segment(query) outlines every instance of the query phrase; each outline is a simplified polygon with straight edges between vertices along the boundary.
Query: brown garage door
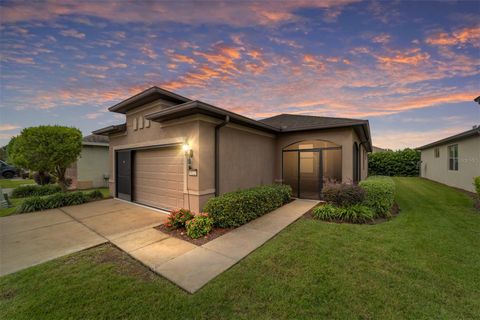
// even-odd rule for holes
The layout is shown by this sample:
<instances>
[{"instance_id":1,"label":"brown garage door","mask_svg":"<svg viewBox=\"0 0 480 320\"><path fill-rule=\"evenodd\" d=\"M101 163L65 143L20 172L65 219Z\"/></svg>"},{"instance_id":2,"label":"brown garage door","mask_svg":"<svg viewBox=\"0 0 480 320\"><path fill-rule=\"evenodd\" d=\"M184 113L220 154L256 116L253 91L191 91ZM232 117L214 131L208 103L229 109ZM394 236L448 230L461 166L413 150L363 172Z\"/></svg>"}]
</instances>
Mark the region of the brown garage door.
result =
<instances>
[{"instance_id":1,"label":"brown garage door","mask_svg":"<svg viewBox=\"0 0 480 320\"><path fill-rule=\"evenodd\" d=\"M143 204L159 208L173 209L183 207L183 193L184 159L180 148L170 148L165 148L142 150L136 151L134 155L133 190L134 201Z\"/></svg>"}]
</instances>

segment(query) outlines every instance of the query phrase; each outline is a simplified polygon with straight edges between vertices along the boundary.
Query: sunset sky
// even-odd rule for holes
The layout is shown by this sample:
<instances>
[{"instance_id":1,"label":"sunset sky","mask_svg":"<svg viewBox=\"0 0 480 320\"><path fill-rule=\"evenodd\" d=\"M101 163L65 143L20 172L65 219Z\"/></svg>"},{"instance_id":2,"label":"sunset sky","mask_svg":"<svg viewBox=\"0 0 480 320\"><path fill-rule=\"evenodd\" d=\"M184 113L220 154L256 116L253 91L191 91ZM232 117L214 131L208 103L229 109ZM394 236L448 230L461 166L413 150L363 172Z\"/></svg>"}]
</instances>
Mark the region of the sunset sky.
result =
<instances>
[{"instance_id":1,"label":"sunset sky","mask_svg":"<svg viewBox=\"0 0 480 320\"><path fill-rule=\"evenodd\" d=\"M86 136L94 129L124 122L124 116L106 111L109 106L154 85L257 119L283 113L370 119L373 145L391 148L416 147L431 141L470 129L474 124L480 124L480 106L472 101L480 92L480 1L384 1L362 2L351 0L249 2L245 1L201 2L173 1L86 1L68 0L39 2L0 1L0 47L1 69L0 118L0 145L4 145L23 128L43 124L58 124L79 127Z\"/></svg>"}]
</instances>

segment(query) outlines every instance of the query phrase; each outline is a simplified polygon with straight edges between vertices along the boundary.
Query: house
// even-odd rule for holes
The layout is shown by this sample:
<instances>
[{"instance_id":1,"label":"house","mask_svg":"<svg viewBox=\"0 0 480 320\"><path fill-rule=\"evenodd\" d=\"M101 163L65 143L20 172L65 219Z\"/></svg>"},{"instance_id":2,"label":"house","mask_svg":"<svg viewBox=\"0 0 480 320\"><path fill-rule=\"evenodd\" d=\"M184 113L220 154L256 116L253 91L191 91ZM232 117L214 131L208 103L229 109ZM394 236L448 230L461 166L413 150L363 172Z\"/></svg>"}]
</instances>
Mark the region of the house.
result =
<instances>
[{"instance_id":1,"label":"house","mask_svg":"<svg viewBox=\"0 0 480 320\"><path fill-rule=\"evenodd\" d=\"M388 149L380 148L381 147L372 146L372 153L379 153L388 151Z\"/></svg>"},{"instance_id":2,"label":"house","mask_svg":"<svg viewBox=\"0 0 480 320\"><path fill-rule=\"evenodd\" d=\"M79 159L67 169L66 176L72 179L71 189L86 189L104 187L108 186L109 162L109 140L107 136L97 135L90 135L83 138L82 145L82 150Z\"/></svg>"},{"instance_id":3,"label":"house","mask_svg":"<svg viewBox=\"0 0 480 320\"><path fill-rule=\"evenodd\" d=\"M318 199L322 188L326 183L335 181L356 182L367 177L367 152L371 152L372 147L368 120L363 120L282 114L258 121L211 105L200 101L196 101L157 87L152 87L109 108L111 112L126 114L126 123L95 130L94 134L107 135L110 140L110 193L118 198L162 209L187 207L198 212L210 197L228 192L259 185L283 182L292 186L295 197Z\"/></svg>"},{"instance_id":4,"label":"house","mask_svg":"<svg viewBox=\"0 0 480 320\"><path fill-rule=\"evenodd\" d=\"M473 184L473 178L480 175L480 127L474 126L472 129L431 143L418 148L421 152L421 176L428 179L433 180L451 186L473 192L475 192Z\"/></svg>"}]
</instances>

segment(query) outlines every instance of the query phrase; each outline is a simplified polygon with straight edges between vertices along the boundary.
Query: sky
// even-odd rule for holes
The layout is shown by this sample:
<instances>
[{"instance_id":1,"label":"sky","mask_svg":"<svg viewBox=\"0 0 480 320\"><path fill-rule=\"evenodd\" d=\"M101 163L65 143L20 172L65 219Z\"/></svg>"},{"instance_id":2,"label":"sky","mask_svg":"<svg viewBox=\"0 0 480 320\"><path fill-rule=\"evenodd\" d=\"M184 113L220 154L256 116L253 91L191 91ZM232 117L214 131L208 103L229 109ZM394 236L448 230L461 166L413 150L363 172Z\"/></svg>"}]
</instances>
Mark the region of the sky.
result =
<instances>
[{"instance_id":1,"label":"sky","mask_svg":"<svg viewBox=\"0 0 480 320\"><path fill-rule=\"evenodd\" d=\"M78 127L86 135L99 128L124 122L124 115L108 112L107 108L151 86L158 86L258 120L282 113L369 119L374 146L395 149L419 146L469 129L480 122L480 106L472 100L480 94L480 1L375 1L363 2L355 0L295 1L83 1L71 0L49 1L0 1L0 145L4 145L24 128L44 124L55 124Z\"/></svg>"}]
</instances>

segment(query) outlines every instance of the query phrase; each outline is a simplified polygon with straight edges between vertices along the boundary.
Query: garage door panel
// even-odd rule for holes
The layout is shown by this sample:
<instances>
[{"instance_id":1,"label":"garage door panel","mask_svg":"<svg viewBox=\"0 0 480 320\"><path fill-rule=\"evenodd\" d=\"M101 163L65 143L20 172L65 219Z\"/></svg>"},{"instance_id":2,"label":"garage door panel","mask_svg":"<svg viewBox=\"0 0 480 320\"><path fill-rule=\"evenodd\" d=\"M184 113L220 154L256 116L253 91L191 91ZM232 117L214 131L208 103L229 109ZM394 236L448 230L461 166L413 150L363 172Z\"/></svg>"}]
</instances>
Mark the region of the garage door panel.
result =
<instances>
[{"instance_id":1,"label":"garage door panel","mask_svg":"<svg viewBox=\"0 0 480 320\"><path fill-rule=\"evenodd\" d=\"M166 208L171 209L183 207L184 160L182 152L179 148L160 148L149 150L140 150L135 152L134 167L134 199L136 202L160 208Z\"/></svg>"}]
</instances>

